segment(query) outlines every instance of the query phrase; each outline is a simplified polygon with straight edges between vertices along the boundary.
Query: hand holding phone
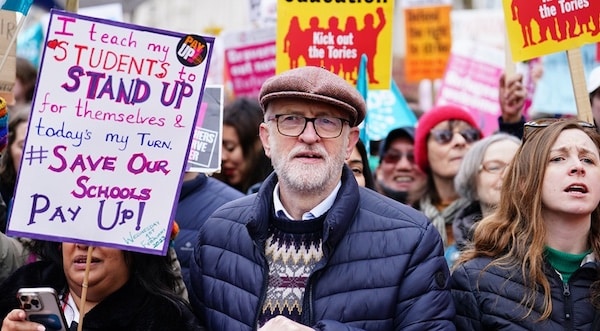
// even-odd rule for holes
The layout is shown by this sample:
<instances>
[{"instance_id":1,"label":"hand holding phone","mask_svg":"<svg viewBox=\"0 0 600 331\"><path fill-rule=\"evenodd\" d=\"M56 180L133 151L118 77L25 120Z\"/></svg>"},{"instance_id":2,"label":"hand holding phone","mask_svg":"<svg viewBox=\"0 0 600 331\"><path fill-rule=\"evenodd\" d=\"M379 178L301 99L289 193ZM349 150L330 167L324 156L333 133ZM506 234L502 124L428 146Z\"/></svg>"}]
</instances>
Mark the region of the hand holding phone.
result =
<instances>
[{"instance_id":1,"label":"hand holding phone","mask_svg":"<svg viewBox=\"0 0 600 331\"><path fill-rule=\"evenodd\" d=\"M34 288L21 288L17 293L17 297L21 304L21 308L26 311L27 320L41 324L45 326L47 331L66 331L68 330L66 321L56 292L53 288L47 287L36 287Z\"/></svg>"}]
</instances>

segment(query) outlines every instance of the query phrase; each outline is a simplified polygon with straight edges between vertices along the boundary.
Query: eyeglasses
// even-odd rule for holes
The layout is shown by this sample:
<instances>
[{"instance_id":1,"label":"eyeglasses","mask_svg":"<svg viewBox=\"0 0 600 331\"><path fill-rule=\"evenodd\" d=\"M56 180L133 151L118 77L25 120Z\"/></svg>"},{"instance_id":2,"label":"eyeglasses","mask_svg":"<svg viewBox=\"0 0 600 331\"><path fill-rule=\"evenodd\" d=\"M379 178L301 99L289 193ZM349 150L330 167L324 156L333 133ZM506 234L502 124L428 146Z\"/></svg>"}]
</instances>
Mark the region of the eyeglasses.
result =
<instances>
[{"instance_id":1,"label":"eyeglasses","mask_svg":"<svg viewBox=\"0 0 600 331\"><path fill-rule=\"evenodd\" d=\"M443 145L447 144L451 142L454 136L455 132L448 129L441 129L437 130L432 130L431 134L435 141ZM480 139L480 132L476 129L472 128L468 128L458 132L464 139L468 144L472 143Z\"/></svg>"},{"instance_id":2,"label":"eyeglasses","mask_svg":"<svg viewBox=\"0 0 600 331\"><path fill-rule=\"evenodd\" d=\"M492 160L494 161L490 161L484 162L480 165L479 170L480 171L485 171L489 173L496 174L501 173L507 168L509 164L501 161Z\"/></svg>"},{"instance_id":3,"label":"eyeglasses","mask_svg":"<svg viewBox=\"0 0 600 331\"><path fill-rule=\"evenodd\" d=\"M340 136L345 123L349 123L349 121L345 119L334 117L325 116L315 117L314 118L291 114L278 114L273 117L268 119L269 121L276 120L278 130L281 135L292 137L299 137L304 131L308 122L312 122L316 133L320 137L325 139L332 138L336 138Z\"/></svg>"},{"instance_id":4,"label":"eyeglasses","mask_svg":"<svg viewBox=\"0 0 600 331\"><path fill-rule=\"evenodd\" d=\"M550 125L557 122L570 120L574 123L584 128L596 129L596 125L592 123L584 121L576 121L571 118L542 118L535 120L529 121L524 124L523 141L525 141L530 134L536 129L548 127Z\"/></svg>"},{"instance_id":5,"label":"eyeglasses","mask_svg":"<svg viewBox=\"0 0 600 331\"><path fill-rule=\"evenodd\" d=\"M413 151L406 152L406 153L400 151L394 150L392 150L387 152L383 155L382 159L383 163L394 164L398 162L405 157L410 163L414 163L414 155Z\"/></svg>"}]
</instances>

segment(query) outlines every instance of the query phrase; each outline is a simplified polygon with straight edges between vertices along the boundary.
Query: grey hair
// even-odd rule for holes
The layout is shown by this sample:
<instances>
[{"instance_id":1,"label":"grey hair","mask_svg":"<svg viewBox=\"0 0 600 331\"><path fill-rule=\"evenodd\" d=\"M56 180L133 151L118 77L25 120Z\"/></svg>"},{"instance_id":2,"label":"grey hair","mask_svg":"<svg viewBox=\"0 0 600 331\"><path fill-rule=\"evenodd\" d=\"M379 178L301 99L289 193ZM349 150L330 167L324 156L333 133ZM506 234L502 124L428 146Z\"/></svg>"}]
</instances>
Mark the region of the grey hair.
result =
<instances>
[{"instance_id":1,"label":"grey hair","mask_svg":"<svg viewBox=\"0 0 600 331\"><path fill-rule=\"evenodd\" d=\"M455 189L460 196L470 201L474 201L478 200L476 179L485 154L489 146L497 142L507 140L515 142L519 146L521 145L521 141L515 136L505 133L500 132L489 136L474 143L466 153L462 161L458 172L454 179L454 183Z\"/></svg>"}]
</instances>

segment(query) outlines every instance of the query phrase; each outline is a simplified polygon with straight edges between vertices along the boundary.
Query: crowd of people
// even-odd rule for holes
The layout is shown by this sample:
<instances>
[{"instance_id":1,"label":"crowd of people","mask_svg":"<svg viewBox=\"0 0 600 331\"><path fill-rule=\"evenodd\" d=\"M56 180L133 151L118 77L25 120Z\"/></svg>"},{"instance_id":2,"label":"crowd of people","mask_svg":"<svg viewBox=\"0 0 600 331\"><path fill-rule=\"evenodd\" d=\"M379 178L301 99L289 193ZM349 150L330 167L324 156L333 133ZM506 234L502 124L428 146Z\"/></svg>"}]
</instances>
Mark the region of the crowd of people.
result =
<instances>
[{"instance_id":1,"label":"crowd of people","mask_svg":"<svg viewBox=\"0 0 600 331\"><path fill-rule=\"evenodd\" d=\"M10 112L8 143L0 159L0 263L0 313L3 330L44 330L37 322L28 321L16 295L21 287L50 286L57 292L67 324L74 330L82 320L83 330L280 330L600 330L600 135L595 124L571 118L529 119L522 115L526 97L520 74L500 78L498 132L484 136L475 119L464 109L451 105L437 106L423 113L415 126L392 129L378 145L379 163L372 169L364 142L359 139L359 126L366 116L367 105L356 88L341 77L321 67L306 66L285 71L265 81L256 99L244 97L233 100L224 106L222 162L220 174L184 173L175 216L178 230L166 257L94 246L88 284L82 284L87 245L13 238L6 235L6 211L10 209L30 113L16 104ZM595 122L600 122L600 71L591 74L588 89ZM30 103L29 84L19 83L19 103ZM82 303L83 288L88 298Z\"/></svg>"}]
</instances>

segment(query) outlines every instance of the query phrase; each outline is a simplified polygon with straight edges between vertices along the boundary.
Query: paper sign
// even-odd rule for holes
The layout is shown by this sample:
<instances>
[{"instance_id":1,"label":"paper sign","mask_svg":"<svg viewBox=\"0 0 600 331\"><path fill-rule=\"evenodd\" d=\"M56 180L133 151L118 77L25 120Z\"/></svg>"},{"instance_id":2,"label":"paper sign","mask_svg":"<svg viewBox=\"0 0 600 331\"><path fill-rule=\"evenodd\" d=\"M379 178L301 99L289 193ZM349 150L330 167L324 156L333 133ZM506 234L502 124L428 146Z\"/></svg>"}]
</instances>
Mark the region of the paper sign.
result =
<instances>
[{"instance_id":1,"label":"paper sign","mask_svg":"<svg viewBox=\"0 0 600 331\"><path fill-rule=\"evenodd\" d=\"M435 79L443 77L449 56L452 43L450 18L451 6L439 6L437 7L418 7L405 9L404 14L406 24L406 45L405 70L406 80L410 82L417 82L424 79Z\"/></svg>"},{"instance_id":2,"label":"paper sign","mask_svg":"<svg viewBox=\"0 0 600 331\"><path fill-rule=\"evenodd\" d=\"M213 38L166 31L52 10L30 118L8 229L9 235L59 241L78 242L99 246L107 246L155 254L166 254L179 189L185 168L214 43Z\"/></svg>"},{"instance_id":3,"label":"paper sign","mask_svg":"<svg viewBox=\"0 0 600 331\"><path fill-rule=\"evenodd\" d=\"M543 55L576 48L588 43L593 43L600 40L600 1L593 0L503 0L505 18L510 44L513 61L522 61Z\"/></svg>"},{"instance_id":4,"label":"paper sign","mask_svg":"<svg viewBox=\"0 0 600 331\"><path fill-rule=\"evenodd\" d=\"M10 105L14 104L14 97L12 91L12 89L16 80L16 49L15 45L10 45L14 34L17 33L17 15L14 11L4 10L0 10L0 60L6 55L6 59L0 71L0 94L6 101Z\"/></svg>"},{"instance_id":5,"label":"paper sign","mask_svg":"<svg viewBox=\"0 0 600 331\"><path fill-rule=\"evenodd\" d=\"M292 68L302 67L307 65L323 67L341 76L354 85L356 82L361 55L366 54L368 58L367 74L368 72L369 89L389 89L391 81L392 37L393 25L393 10L394 0L375 3L345 2L314 2L279 0L277 10L277 62L276 71L279 73Z\"/></svg>"},{"instance_id":6,"label":"paper sign","mask_svg":"<svg viewBox=\"0 0 600 331\"><path fill-rule=\"evenodd\" d=\"M498 48L465 40L454 42L448 67L437 98L436 106L451 104L459 106L469 111L478 122L478 126L486 136L497 130L498 117L501 112L498 100L499 79L504 68L504 52Z\"/></svg>"},{"instance_id":7,"label":"paper sign","mask_svg":"<svg viewBox=\"0 0 600 331\"><path fill-rule=\"evenodd\" d=\"M220 171L221 161L222 139L223 103L223 86L215 86L206 86L202 99L197 118L188 159L187 171L194 172L213 173Z\"/></svg>"},{"instance_id":8,"label":"paper sign","mask_svg":"<svg viewBox=\"0 0 600 331\"><path fill-rule=\"evenodd\" d=\"M250 30L224 32L223 41L225 49L225 68L228 74L230 84L234 97L257 97L261 87L265 80L275 75L276 48L275 39L275 30L272 27Z\"/></svg>"}]
</instances>

